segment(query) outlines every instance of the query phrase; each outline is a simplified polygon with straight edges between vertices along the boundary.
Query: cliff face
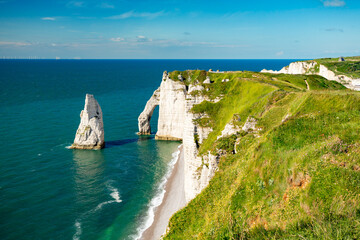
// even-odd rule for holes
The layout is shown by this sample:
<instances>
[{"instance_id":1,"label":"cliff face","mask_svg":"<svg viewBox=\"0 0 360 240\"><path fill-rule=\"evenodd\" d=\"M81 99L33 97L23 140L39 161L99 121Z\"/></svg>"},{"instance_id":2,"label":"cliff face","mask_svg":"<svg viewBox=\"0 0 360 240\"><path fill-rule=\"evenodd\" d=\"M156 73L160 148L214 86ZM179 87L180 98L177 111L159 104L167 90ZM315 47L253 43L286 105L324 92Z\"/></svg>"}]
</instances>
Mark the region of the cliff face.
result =
<instances>
[{"instance_id":1,"label":"cliff face","mask_svg":"<svg viewBox=\"0 0 360 240\"><path fill-rule=\"evenodd\" d=\"M161 84L158 90L156 90L147 103L144 110L139 117L139 134L150 134L150 126L149 122L155 107L159 104L159 109L158 130L155 138L161 140L182 140L183 142L185 173L184 180L185 178L185 195L187 202L194 198L208 183L217 168L217 161L213 158L206 159L205 162L210 164L204 165L204 160L198 156L198 147L194 136L198 136L199 144L206 138L211 131L211 128L203 128L196 125L193 120L200 117L190 111L193 106L203 101L205 97L191 95L190 93L195 90L200 91L204 89L201 85L194 85L190 84L188 88L180 79L176 81L172 80L166 72L164 72Z\"/></svg>"},{"instance_id":2,"label":"cliff face","mask_svg":"<svg viewBox=\"0 0 360 240\"><path fill-rule=\"evenodd\" d=\"M327 80L331 80L336 81L341 83L346 87L350 89L356 90L360 90L360 87L358 83L360 80L358 79L354 79L344 75L338 75L336 74L325 66L316 62L317 61L312 61L310 62L294 62L292 63L288 66L283 68L279 71L268 70L264 69L261 71L262 73L285 74L314 74L319 75L327 79Z\"/></svg>"},{"instance_id":3,"label":"cliff face","mask_svg":"<svg viewBox=\"0 0 360 240\"><path fill-rule=\"evenodd\" d=\"M184 127L185 113L185 101L187 93L185 84L180 81L175 81L171 80L166 72L164 72L162 81L160 87L159 111L158 130L156 134L156 139L165 140L182 140L183 138Z\"/></svg>"},{"instance_id":4,"label":"cliff face","mask_svg":"<svg viewBox=\"0 0 360 240\"><path fill-rule=\"evenodd\" d=\"M349 88L351 88L351 84L353 80L353 79L348 77L344 75L337 75L332 71L331 71L326 67L324 65L320 65L318 75L322 76L327 79L329 80L333 80L335 81L348 83L348 85L350 84Z\"/></svg>"},{"instance_id":5,"label":"cliff face","mask_svg":"<svg viewBox=\"0 0 360 240\"><path fill-rule=\"evenodd\" d=\"M282 68L279 73L292 74L305 74L310 73L313 68L314 70L314 68L316 64L315 62L295 62L293 63L292 63L287 67Z\"/></svg>"},{"instance_id":6,"label":"cliff face","mask_svg":"<svg viewBox=\"0 0 360 240\"><path fill-rule=\"evenodd\" d=\"M185 190L185 197L188 203L192 199L205 188L208 184L214 173L217 168L217 162L213 159L204 159L198 155L198 148L197 144L201 144L203 140L207 138L209 134L212 130L211 128L205 128L198 126L194 124L194 120L200 118L201 116L197 114L194 114L190 111L195 104L199 104L206 99L202 96L188 94L186 99L185 118L185 122L183 132L183 140L185 167L185 184L184 182ZM188 93L190 93L193 91L199 91L203 90L203 87L199 85L190 85ZM196 135L198 138L198 143L196 143L195 139Z\"/></svg>"},{"instance_id":7,"label":"cliff face","mask_svg":"<svg viewBox=\"0 0 360 240\"><path fill-rule=\"evenodd\" d=\"M75 149L100 149L105 146L104 135L104 129L103 122L102 111L100 106L92 94L86 94L84 110L81 111L80 116L81 120L77 131L75 137L74 142L70 148Z\"/></svg>"}]
</instances>

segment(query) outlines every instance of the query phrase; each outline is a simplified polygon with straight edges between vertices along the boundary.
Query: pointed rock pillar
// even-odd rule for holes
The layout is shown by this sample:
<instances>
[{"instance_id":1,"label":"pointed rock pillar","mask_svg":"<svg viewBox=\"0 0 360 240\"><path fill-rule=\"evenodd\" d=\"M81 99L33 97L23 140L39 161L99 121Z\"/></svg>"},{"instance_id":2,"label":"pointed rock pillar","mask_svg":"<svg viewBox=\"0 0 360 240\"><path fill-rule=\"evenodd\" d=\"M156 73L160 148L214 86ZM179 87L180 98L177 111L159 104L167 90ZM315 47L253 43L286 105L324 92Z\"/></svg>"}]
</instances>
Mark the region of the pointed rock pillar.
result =
<instances>
[{"instance_id":1,"label":"pointed rock pillar","mask_svg":"<svg viewBox=\"0 0 360 240\"><path fill-rule=\"evenodd\" d=\"M99 149L104 148L105 144L104 137L104 131L102 111L100 106L92 94L86 94L84 110L81 111L80 115L81 121L75 136L74 142L70 148L75 149Z\"/></svg>"}]
</instances>

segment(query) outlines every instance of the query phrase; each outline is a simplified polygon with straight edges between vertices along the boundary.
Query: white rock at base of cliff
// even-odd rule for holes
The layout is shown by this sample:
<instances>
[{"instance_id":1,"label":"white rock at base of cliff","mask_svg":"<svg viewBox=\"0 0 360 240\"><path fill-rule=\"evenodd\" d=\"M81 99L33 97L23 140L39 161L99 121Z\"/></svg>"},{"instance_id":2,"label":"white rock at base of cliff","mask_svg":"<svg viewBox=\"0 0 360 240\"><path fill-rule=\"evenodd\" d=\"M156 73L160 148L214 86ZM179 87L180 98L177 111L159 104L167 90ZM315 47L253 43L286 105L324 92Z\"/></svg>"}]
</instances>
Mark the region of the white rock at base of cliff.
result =
<instances>
[{"instance_id":1,"label":"white rock at base of cliff","mask_svg":"<svg viewBox=\"0 0 360 240\"><path fill-rule=\"evenodd\" d=\"M94 97L94 96L90 94L86 94L84 110L81 111L80 115L81 121L75 136L74 142L70 148L75 149L100 149L105 146L104 135L104 131L102 111L100 106Z\"/></svg>"}]
</instances>

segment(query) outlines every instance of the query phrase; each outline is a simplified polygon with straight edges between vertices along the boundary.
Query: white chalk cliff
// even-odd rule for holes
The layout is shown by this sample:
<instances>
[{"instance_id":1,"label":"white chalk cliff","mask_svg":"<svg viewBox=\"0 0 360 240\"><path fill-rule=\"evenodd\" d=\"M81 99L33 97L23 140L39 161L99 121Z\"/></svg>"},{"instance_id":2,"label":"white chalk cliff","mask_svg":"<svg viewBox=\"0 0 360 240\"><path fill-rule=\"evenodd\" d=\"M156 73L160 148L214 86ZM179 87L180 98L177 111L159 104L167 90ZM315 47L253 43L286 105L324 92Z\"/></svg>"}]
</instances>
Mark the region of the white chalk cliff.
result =
<instances>
[{"instance_id":1,"label":"white chalk cliff","mask_svg":"<svg viewBox=\"0 0 360 240\"><path fill-rule=\"evenodd\" d=\"M139 130L138 134L141 135L150 135L151 133L150 121L154 110L159 104L160 98L160 88L156 89L153 94L149 100L148 100L144 110L143 111L138 118L138 124Z\"/></svg>"},{"instance_id":2,"label":"white chalk cliff","mask_svg":"<svg viewBox=\"0 0 360 240\"><path fill-rule=\"evenodd\" d=\"M75 149L100 149L105 146L104 135L104 131L102 111L100 106L92 94L86 94L84 110L81 111L80 116L81 120L75 136L74 142L70 148Z\"/></svg>"},{"instance_id":3,"label":"white chalk cliff","mask_svg":"<svg viewBox=\"0 0 360 240\"><path fill-rule=\"evenodd\" d=\"M159 112L158 126L158 130L156 134L156 139L167 140L182 140L183 138L185 115L185 101L187 92L185 84L181 81L175 81L171 80L166 72L164 72L162 81L160 87Z\"/></svg>"},{"instance_id":4,"label":"white chalk cliff","mask_svg":"<svg viewBox=\"0 0 360 240\"><path fill-rule=\"evenodd\" d=\"M183 81L182 77L175 81L169 78L168 72L164 72L160 87L156 90L147 103L144 110L139 117L139 134L150 134L150 120L155 107L159 104L159 109L158 130L156 134L156 139L163 140L182 140L183 144L185 172L184 181L184 189L187 203L196 196L207 185L217 169L217 161L216 157L209 154L202 158L198 156L198 148L197 144L201 143L213 129L209 128L204 128L196 125L193 120L202 116L194 114L190 111L193 106L204 101L204 97L197 95L195 96L190 94L193 90L201 91L205 88L200 84L190 85L187 88ZM198 136L198 142L195 141L195 136Z\"/></svg>"},{"instance_id":5,"label":"white chalk cliff","mask_svg":"<svg viewBox=\"0 0 360 240\"><path fill-rule=\"evenodd\" d=\"M319 75L329 80L331 80L336 81L341 83L346 87L350 89L356 90L360 90L360 79L353 79L347 76L343 75L338 75L336 74L325 66L316 62L317 61L311 61L309 62L294 62L278 71L268 70L264 69L260 72L266 73L281 74L281 73L288 74L314 74Z\"/></svg>"}]
</instances>

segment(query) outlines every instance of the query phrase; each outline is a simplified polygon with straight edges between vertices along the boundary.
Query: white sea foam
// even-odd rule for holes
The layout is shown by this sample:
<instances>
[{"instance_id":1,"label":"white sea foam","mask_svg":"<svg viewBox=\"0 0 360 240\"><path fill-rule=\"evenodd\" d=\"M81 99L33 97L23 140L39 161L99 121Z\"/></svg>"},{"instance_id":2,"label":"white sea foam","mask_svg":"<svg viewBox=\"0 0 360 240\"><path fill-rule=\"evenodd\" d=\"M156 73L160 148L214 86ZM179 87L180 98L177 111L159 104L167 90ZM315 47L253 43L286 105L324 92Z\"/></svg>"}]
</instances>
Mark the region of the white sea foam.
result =
<instances>
[{"instance_id":1,"label":"white sea foam","mask_svg":"<svg viewBox=\"0 0 360 240\"><path fill-rule=\"evenodd\" d=\"M82 232L81 225L81 223L77 220L76 220L74 225L76 229L76 232L73 237L73 240L79 240Z\"/></svg>"},{"instance_id":2,"label":"white sea foam","mask_svg":"<svg viewBox=\"0 0 360 240\"><path fill-rule=\"evenodd\" d=\"M103 206L112 203L121 203L122 201L120 198L120 194L117 188L113 187L110 183L111 182L107 182L106 185L107 189L111 192L110 195L114 200L111 200L103 202L99 204L94 208L84 213L81 217L76 220L74 225L76 229L76 231L73 237L73 240L79 240L82 233L81 224L81 222L80 221L92 214L96 212L101 209L102 209Z\"/></svg>"},{"instance_id":3,"label":"white sea foam","mask_svg":"<svg viewBox=\"0 0 360 240\"><path fill-rule=\"evenodd\" d=\"M144 220L141 225L137 228L137 232L135 235L131 236L134 240L139 240L142 236L142 235L152 224L154 220L155 214L155 209L159 206L160 206L163 200L166 191L165 188L167 181L170 176L175 165L178 159L180 153L180 149L181 145L180 144L177 151L172 154L172 158L168 166L168 168L167 172L161 181L158 188L158 192L148 205L148 209Z\"/></svg>"},{"instance_id":4,"label":"white sea foam","mask_svg":"<svg viewBox=\"0 0 360 240\"><path fill-rule=\"evenodd\" d=\"M107 186L110 191L111 191L110 196L116 201L114 202L120 203L123 201L120 198L120 194L118 190L119 189L117 189L113 187L109 184Z\"/></svg>"}]
</instances>

